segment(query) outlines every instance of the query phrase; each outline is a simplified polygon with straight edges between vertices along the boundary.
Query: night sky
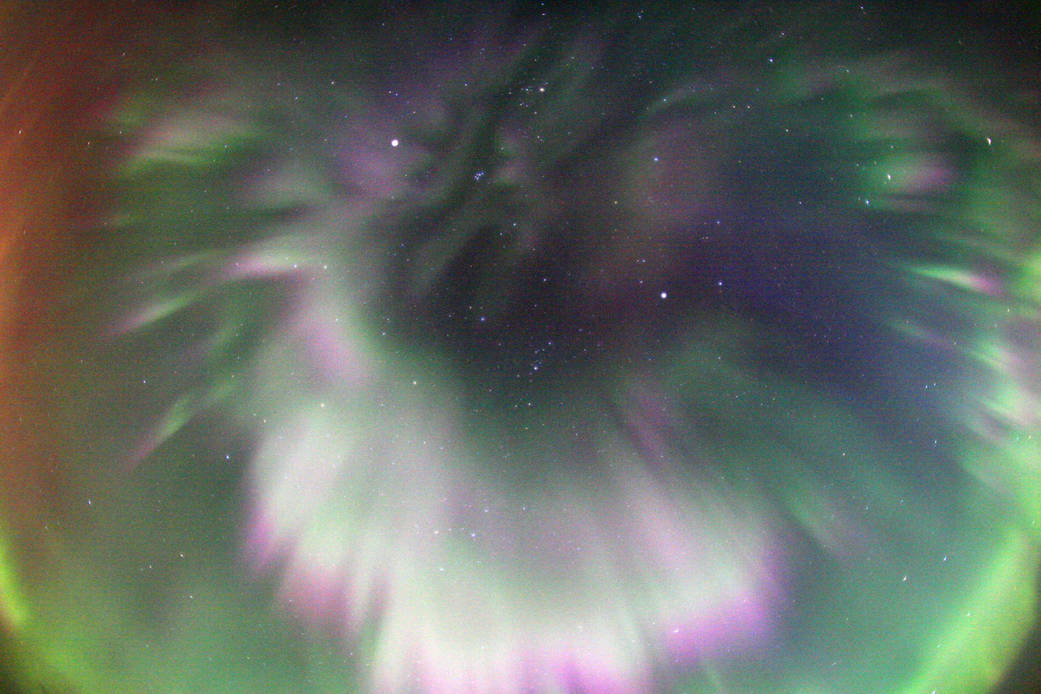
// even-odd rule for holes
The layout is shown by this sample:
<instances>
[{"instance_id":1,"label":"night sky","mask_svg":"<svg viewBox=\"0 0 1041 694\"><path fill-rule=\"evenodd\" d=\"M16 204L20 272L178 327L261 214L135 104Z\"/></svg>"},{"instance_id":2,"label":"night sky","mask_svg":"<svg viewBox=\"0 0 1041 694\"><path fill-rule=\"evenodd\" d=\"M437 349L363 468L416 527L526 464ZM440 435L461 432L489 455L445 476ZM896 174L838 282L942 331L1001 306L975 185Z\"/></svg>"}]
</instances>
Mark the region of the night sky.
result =
<instances>
[{"instance_id":1,"label":"night sky","mask_svg":"<svg viewBox=\"0 0 1041 694\"><path fill-rule=\"evenodd\" d=\"M1038 574L1041 546L1041 25L1037 11L987 2L970 9L895 10L880 3L608 4L580 10L567 3L259 3L0 2L0 691L82 693L701 694L1013 694L1038 687Z\"/></svg>"}]
</instances>

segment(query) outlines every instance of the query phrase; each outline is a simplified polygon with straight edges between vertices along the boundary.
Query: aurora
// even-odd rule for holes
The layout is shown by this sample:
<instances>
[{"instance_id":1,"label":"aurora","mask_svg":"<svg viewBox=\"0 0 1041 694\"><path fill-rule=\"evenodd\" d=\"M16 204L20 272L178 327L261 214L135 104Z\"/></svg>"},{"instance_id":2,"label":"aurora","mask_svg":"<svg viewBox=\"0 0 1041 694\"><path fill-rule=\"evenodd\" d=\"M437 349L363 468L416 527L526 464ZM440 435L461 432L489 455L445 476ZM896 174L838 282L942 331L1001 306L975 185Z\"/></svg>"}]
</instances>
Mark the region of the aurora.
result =
<instances>
[{"instance_id":1,"label":"aurora","mask_svg":"<svg viewBox=\"0 0 1041 694\"><path fill-rule=\"evenodd\" d=\"M0 508L0 622L11 686L96 691L502 692L994 692L1035 624L1041 506L1041 263L1036 78L1019 79L955 17L944 28L967 40L963 47L891 35L901 17L855 6L603 12L414 8L277 10L233 2L206 8L203 21L155 11L124 58L90 44L130 29L88 12L83 83L107 85L103 95L35 101L22 93L59 79L38 57L4 93L35 107L44 123L75 107L74 125L38 134L40 148L11 145L2 172L18 195L4 224L0 272L15 286L0 306L5 456ZM27 220L50 208L48 243L32 244ZM53 163L50 179L31 164L34 150ZM32 36L32 20L9 19L21 35Z\"/></svg>"}]
</instances>

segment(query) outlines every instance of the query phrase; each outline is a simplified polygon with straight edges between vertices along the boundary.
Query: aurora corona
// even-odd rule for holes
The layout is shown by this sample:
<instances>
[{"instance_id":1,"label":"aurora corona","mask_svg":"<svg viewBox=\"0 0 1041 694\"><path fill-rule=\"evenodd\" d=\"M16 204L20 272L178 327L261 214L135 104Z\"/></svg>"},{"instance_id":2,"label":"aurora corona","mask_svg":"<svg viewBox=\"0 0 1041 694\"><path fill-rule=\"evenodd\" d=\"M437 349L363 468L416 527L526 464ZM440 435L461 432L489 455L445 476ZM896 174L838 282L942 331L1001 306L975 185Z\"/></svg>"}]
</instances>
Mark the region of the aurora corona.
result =
<instances>
[{"instance_id":1,"label":"aurora corona","mask_svg":"<svg viewBox=\"0 0 1041 694\"><path fill-rule=\"evenodd\" d=\"M24 277L12 305L32 305L49 290L63 325L23 310L3 367L34 407L3 393L12 424L11 493L1 497L0 614L28 675L92 692L205 690L212 670L223 691L499 693L544 692L992 692L1032 623L1041 515L1041 260L1036 83L997 99L965 75L949 74L931 42L908 46L882 41L891 18L840 9L582 13L562 11L313 10L256 16L247 2L216 7L197 50L180 52L147 40L138 57L147 67L66 137L103 143L86 185L92 205L56 243L76 255L56 287L31 288L48 250L21 246L2 272ZM18 487L58 489L37 515L19 505ZM979 70L994 69L985 50L964 49ZM165 16L178 36L194 32Z\"/></svg>"}]
</instances>

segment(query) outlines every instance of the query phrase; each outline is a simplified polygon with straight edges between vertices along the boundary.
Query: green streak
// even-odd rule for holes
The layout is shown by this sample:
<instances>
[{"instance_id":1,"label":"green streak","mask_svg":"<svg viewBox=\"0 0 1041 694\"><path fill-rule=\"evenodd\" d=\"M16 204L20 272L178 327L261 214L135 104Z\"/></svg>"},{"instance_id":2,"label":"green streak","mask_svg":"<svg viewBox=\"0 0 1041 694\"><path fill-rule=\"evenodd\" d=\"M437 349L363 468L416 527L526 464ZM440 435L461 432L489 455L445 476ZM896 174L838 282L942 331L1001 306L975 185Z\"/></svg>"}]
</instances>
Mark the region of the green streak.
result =
<instances>
[{"instance_id":1,"label":"green streak","mask_svg":"<svg viewBox=\"0 0 1041 694\"><path fill-rule=\"evenodd\" d=\"M13 630L21 629L30 617L30 609L23 596L18 584L18 580L8 544L6 528L0 524L0 616L7 626ZM0 511L0 518L5 517L4 513Z\"/></svg>"},{"instance_id":2,"label":"green streak","mask_svg":"<svg viewBox=\"0 0 1041 694\"><path fill-rule=\"evenodd\" d=\"M918 676L900 691L906 694L918 694L932 692L939 694L965 694L991 691L1017 654L1036 607L1036 593L1031 581L1023 579L1031 575L1038 562L1038 549L1034 538L1019 530L1009 530L988 567L980 574L985 577L981 586L960 605L956 618L932 639L925 642L933 654L925 660Z\"/></svg>"}]
</instances>

